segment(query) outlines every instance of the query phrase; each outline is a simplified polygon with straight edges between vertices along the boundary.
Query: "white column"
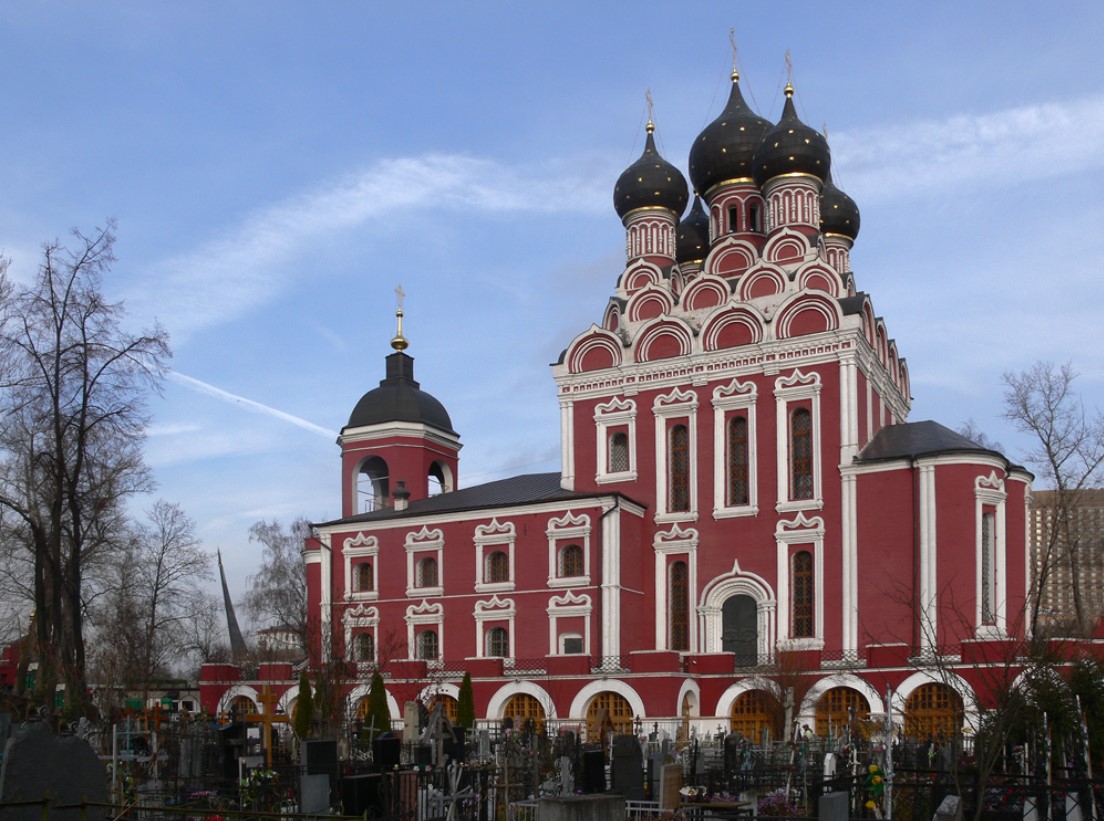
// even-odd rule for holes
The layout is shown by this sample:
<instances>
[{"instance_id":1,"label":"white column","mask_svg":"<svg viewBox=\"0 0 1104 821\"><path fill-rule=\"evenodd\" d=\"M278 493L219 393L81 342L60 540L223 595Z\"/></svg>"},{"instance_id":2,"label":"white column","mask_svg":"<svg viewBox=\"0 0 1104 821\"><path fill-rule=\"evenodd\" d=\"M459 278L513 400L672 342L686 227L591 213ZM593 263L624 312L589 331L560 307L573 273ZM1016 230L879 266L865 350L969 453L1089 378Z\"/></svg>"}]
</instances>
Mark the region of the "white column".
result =
<instances>
[{"instance_id":1,"label":"white column","mask_svg":"<svg viewBox=\"0 0 1104 821\"><path fill-rule=\"evenodd\" d=\"M562 470L561 487L566 490L574 490L575 485L574 480L575 473L574 454L574 432L572 415L573 407L573 401L569 399L560 399L561 423L561 458Z\"/></svg>"},{"instance_id":2,"label":"white column","mask_svg":"<svg viewBox=\"0 0 1104 821\"><path fill-rule=\"evenodd\" d=\"M603 505L602 528L602 656L620 656L620 522L619 511L615 509L609 512L614 502Z\"/></svg>"}]
</instances>

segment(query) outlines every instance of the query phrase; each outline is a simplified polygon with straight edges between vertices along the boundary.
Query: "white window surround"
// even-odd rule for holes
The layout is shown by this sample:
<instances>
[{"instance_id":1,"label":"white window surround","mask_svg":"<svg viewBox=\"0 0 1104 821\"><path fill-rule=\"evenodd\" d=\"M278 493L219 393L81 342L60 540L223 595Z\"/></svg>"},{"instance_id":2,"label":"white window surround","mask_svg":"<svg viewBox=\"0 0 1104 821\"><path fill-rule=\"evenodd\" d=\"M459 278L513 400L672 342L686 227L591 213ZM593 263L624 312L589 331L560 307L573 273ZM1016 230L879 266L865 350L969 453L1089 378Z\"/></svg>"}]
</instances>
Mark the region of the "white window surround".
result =
<instances>
[{"instance_id":1,"label":"white window surround","mask_svg":"<svg viewBox=\"0 0 1104 821\"><path fill-rule=\"evenodd\" d=\"M1005 507L1007 495L1004 482L994 471L987 476L978 476L974 482L975 505L976 578L975 593L975 636L980 639L991 638L1003 638L1007 636L1007 552ZM994 567L990 570L993 574L993 598L994 624L984 624L982 617L982 568L983 564L982 519L986 512L993 513L993 525Z\"/></svg>"},{"instance_id":2,"label":"white window surround","mask_svg":"<svg viewBox=\"0 0 1104 821\"><path fill-rule=\"evenodd\" d=\"M637 479L636 424L637 409L634 400L624 400L614 397L610 401L596 406L594 416L596 427L596 483L603 484L616 482L633 481ZM626 426L629 470L613 472L608 470L609 458L609 442L612 429Z\"/></svg>"},{"instance_id":3,"label":"white window surround","mask_svg":"<svg viewBox=\"0 0 1104 821\"><path fill-rule=\"evenodd\" d=\"M475 591L480 593L491 592L507 592L514 590L516 577L515 564L515 549L516 533L514 524L510 522L500 524L497 519L493 519L490 524L476 526L474 539L476 560ZM485 557L496 550L501 550L508 555L508 580L503 582L490 582L486 580L486 570Z\"/></svg>"},{"instance_id":4,"label":"white window surround","mask_svg":"<svg viewBox=\"0 0 1104 821\"><path fill-rule=\"evenodd\" d=\"M591 628L592 600L588 594L576 595L571 591L567 591L561 595L550 598L546 612L549 618L549 655L564 655L562 638L573 636L583 639L583 653L589 655L591 651ZM584 617L584 629L581 635L575 633L558 635L558 618Z\"/></svg>"},{"instance_id":5,"label":"white window surround","mask_svg":"<svg viewBox=\"0 0 1104 821\"><path fill-rule=\"evenodd\" d=\"M795 519L778 523L775 535L777 547L777 591L779 606L777 611L778 649L788 651L797 650L822 649L824 645L824 522L820 517L806 518L802 512ZM791 589L792 555L795 551L791 548L796 545L807 549L813 556L814 590L814 637L791 638Z\"/></svg>"},{"instance_id":6,"label":"white window surround","mask_svg":"<svg viewBox=\"0 0 1104 821\"><path fill-rule=\"evenodd\" d=\"M443 607L440 603L430 604L423 600L420 604L408 606L404 617L407 627L408 658L412 660L418 660L416 636L416 627L431 627L436 632L438 641L438 656L436 660L426 661L440 663L444 656Z\"/></svg>"},{"instance_id":7,"label":"white window surround","mask_svg":"<svg viewBox=\"0 0 1104 821\"><path fill-rule=\"evenodd\" d=\"M694 521L698 517L697 468L697 436L696 413L699 403L696 393L683 391L677 387L669 393L657 397L653 406L655 421L656 489L656 512L655 519L657 523L669 522ZM669 429L683 418L688 430L688 457L689 511L668 511L668 487L669 483L668 468Z\"/></svg>"},{"instance_id":8,"label":"white window surround","mask_svg":"<svg viewBox=\"0 0 1104 821\"><path fill-rule=\"evenodd\" d=\"M679 652L695 652L697 647L697 620L692 617L697 593L697 549L699 542L699 533L695 528L682 529L676 522L670 530L656 533L653 544L655 559L655 650L666 650L668 646L668 628L669 566L671 556L685 556L688 567L689 635L688 650Z\"/></svg>"},{"instance_id":9,"label":"white window surround","mask_svg":"<svg viewBox=\"0 0 1104 821\"><path fill-rule=\"evenodd\" d=\"M495 626L503 626L498 622L506 622L509 642L509 650L507 658L512 661L515 656L515 634L514 623L516 612L515 603L510 599L501 599L496 595L490 599L477 601L474 608L473 617L477 626L476 633L476 649L475 658L485 658L485 636L488 629Z\"/></svg>"},{"instance_id":10,"label":"white window surround","mask_svg":"<svg viewBox=\"0 0 1104 821\"><path fill-rule=\"evenodd\" d=\"M372 634L374 651L378 654L378 643L376 634L379 622L379 615L376 607L361 604L345 610L342 616L344 632L344 646L347 657L354 654L352 645L354 630L364 632L365 628ZM365 660L357 658L357 663ZM377 660L374 657L371 661Z\"/></svg>"},{"instance_id":11,"label":"white window surround","mask_svg":"<svg viewBox=\"0 0 1104 821\"><path fill-rule=\"evenodd\" d=\"M412 598L423 598L443 595L443 532L439 529L430 530L424 525L420 531L407 533L404 546L407 558L407 587L406 596ZM418 582L417 563L423 558L435 558L437 566L437 585L428 587L419 587Z\"/></svg>"},{"instance_id":12,"label":"white window surround","mask_svg":"<svg viewBox=\"0 0 1104 821\"><path fill-rule=\"evenodd\" d=\"M590 536L592 529L590 517L585 514L576 516L569 511L561 517L551 519L546 530L548 540L549 568L548 586L552 588L583 587L590 585ZM584 575L576 577L559 577L559 550L572 543L579 544L583 552Z\"/></svg>"},{"instance_id":13,"label":"white window surround","mask_svg":"<svg viewBox=\"0 0 1104 821\"><path fill-rule=\"evenodd\" d=\"M378 598L378 569L377 558L379 550L378 538L364 533L358 533L353 537L349 537L344 540L342 551L344 561L345 601L357 601L374 600ZM353 577L354 559L371 558L373 565L373 589L369 591L356 591Z\"/></svg>"},{"instance_id":14,"label":"white window surround","mask_svg":"<svg viewBox=\"0 0 1104 821\"><path fill-rule=\"evenodd\" d=\"M775 382L777 463L777 498L776 511L780 513L808 510L818 510L823 507L821 474L822 470L820 393L822 385L819 373L804 374L798 369L790 376L778 378ZM791 422L791 410L788 404L811 399L811 443L813 490L813 498L797 500L791 499L791 466L790 462Z\"/></svg>"},{"instance_id":15,"label":"white window surround","mask_svg":"<svg viewBox=\"0 0 1104 821\"><path fill-rule=\"evenodd\" d=\"M713 392L714 422L714 519L758 515L757 471L757 388L753 382L740 383L738 379L734 379L729 385L716 387ZM748 504L733 506L727 505L728 473L729 460L727 428L729 413L737 410L746 410L748 437Z\"/></svg>"}]
</instances>

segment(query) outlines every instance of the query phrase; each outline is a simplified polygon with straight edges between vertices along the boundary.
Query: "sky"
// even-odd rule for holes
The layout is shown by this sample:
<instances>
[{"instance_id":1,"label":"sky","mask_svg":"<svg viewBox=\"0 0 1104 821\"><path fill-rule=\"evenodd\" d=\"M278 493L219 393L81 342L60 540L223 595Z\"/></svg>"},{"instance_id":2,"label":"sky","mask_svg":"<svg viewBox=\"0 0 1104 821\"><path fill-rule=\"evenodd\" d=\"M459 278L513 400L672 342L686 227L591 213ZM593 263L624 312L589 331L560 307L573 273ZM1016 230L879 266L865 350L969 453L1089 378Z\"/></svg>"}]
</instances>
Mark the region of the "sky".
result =
<instances>
[{"instance_id":1,"label":"sky","mask_svg":"<svg viewBox=\"0 0 1104 821\"><path fill-rule=\"evenodd\" d=\"M969 419L1018 461L1031 444L1002 418L1002 374L1045 360L1073 363L1086 404L1104 406L1104 58L1099 47L1104 5L1098 2L660 2L455 3L293 2L79 2L9 0L0 5L0 246L18 280L33 277L43 242L117 219L117 262L103 284L108 298L124 301L133 329L163 323L175 353L162 395L152 397L146 455L158 484L156 495L134 501L139 511L159 497L182 505L208 550L222 550L232 594L239 599L262 554L247 532L257 520L332 519L340 514L338 433L361 395L378 384L395 330L395 286L405 290L405 330L421 385L444 403L461 438L461 487L520 473L559 470L559 413L549 366L575 335L599 320L624 264L624 231L611 205L614 182L641 153L650 89L660 152L685 172L690 144L726 102L734 34L744 96L759 114L775 122L781 113L789 50L799 115L812 126L828 128L835 182L859 204L863 224L851 258L858 288L869 293L910 368L914 421L933 419L956 428Z\"/></svg>"}]
</instances>

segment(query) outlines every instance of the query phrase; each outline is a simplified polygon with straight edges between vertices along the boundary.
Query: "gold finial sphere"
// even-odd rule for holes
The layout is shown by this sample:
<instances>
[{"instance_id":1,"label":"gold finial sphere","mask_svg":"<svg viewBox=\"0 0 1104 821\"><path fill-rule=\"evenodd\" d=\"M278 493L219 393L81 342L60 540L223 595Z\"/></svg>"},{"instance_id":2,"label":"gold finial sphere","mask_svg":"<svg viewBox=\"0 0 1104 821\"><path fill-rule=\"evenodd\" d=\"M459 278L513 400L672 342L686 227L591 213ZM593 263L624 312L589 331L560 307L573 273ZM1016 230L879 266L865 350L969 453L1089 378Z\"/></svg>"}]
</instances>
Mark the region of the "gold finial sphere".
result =
<instances>
[{"instance_id":1,"label":"gold finial sphere","mask_svg":"<svg viewBox=\"0 0 1104 821\"><path fill-rule=\"evenodd\" d=\"M734 84L738 82L740 77L739 71L733 67L731 74L731 79Z\"/></svg>"},{"instance_id":2,"label":"gold finial sphere","mask_svg":"<svg viewBox=\"0 0 1104 821\"><path fill-rule=\"evenodd\" d=\"M791 82L788 81L785 87L784 92L787 98L791 98L794 94L795 89Z\"/></svg>"},{"instance_id":3,"label":"gold finial sphere","mask_svg":"<svg viewBox=\"0 0 1104 821\"><path fill-rule=\"evenodd\" d=\"M402 325L403 312L400 307L396 312L397 322L397 334L391 341L391 347L396 351L401 352L406 350L409 346L408 340L403 336Z\"/></svg>"}]
</instances>

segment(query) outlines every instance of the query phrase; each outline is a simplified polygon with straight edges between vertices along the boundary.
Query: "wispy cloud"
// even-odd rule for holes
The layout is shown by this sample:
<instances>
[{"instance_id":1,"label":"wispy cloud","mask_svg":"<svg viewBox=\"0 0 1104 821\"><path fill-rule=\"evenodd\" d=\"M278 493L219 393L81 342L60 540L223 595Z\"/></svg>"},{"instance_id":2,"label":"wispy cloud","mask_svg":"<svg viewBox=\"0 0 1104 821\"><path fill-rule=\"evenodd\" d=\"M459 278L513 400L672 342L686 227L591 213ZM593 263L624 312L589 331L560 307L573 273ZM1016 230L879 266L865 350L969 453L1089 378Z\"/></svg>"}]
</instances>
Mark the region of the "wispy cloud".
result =
<instances>
[{"instance_id":1,"label":"wispy cloud","mask_svg":"<svg viewBox=\"0 0 1104 821\"><path fill-rule=\"evenodd\" d=\"M288 413L227 391L176 371L172 371L168 374L170 379L188 388L242 408L278 419L332 440L337 437L338 433Z\"/></svg>"},{"instance_id":2,"label":"wispy cloud","mask_svg":"<svg viewBox=\"0 0 1104 821\"><path fill-rule=\"evenodd\" d=\"M978 115L959 115L943 120L906 123L862 132L843 132L832 135L833 166L838 169L841 187L866 202L957 190L967 187L982 189L1053 177L1104 167L1104 153L1099 150L1099 135L1104 128L1104 95L1095 95L1073 100L1022 106Z\"/></svg>"},{"instance_id":3,"label":"wispy cloud","mask_svg":"<svg viewBox=\"0 0 1104 821\"><path fill-rule=\"evenodd\" d=\"M423 156L382 160L340 181L260 209L222 235L191 252L154 266L153 275L127 297L128 309L137 316L152 316L171 310L171 331L176 341L210 325L231 320L257 306L268 303L292 281L301 267L294 264L335 234L417 208L489 213L549 212L569 209L595 211L605 206L608 192L593 179L561 173L557 162L544 169L522 169L468 156L433 154Z\"/></svg>"}]
</instances>

